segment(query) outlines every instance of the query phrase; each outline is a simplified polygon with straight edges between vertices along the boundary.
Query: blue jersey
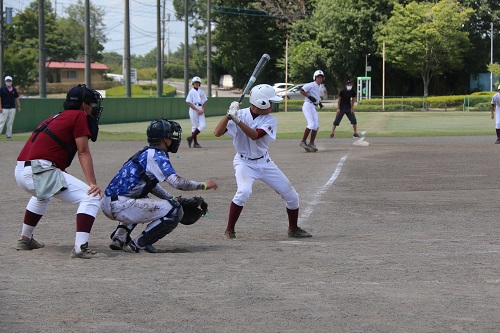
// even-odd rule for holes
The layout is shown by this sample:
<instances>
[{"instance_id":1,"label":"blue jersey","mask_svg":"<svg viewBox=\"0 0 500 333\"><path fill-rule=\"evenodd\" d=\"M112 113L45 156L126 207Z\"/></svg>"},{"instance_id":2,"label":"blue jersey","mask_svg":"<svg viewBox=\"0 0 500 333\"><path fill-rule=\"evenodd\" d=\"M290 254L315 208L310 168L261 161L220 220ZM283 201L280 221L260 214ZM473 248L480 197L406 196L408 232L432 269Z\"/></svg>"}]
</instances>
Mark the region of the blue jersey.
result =
<instances>
[{"instance_id":1,"label":"blue jersey","mask_svg":"<svg viewBox=\"0 0 500 333\"><path fill-rule=\"evenodd\" d=\"M106 196L125 196L133 198L140 198L147 184L143 177L144 173L148 178L156 183L165 181L170 176L176 173L169 159L168 153L164 150L152 148L146 148L137 157L135 156L125 163L117 173L106 188L105 193Z\"/></svg>"}]
</instances>

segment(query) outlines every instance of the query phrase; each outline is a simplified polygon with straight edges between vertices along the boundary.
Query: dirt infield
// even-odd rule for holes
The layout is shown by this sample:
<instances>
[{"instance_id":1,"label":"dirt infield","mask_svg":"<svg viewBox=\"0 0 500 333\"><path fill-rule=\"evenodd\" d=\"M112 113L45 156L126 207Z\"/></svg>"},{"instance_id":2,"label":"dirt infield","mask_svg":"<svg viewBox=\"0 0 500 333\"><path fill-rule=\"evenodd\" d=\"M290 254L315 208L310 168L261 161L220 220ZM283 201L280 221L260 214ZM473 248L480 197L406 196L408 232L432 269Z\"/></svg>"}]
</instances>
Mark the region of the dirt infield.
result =
<instances>
[{"instance_id":1,"label":"dirt infield","mask_svg":"<svg viewBox=\"0 0 500 333\"><path fill-rule=\"evenodd\" d=\"M281 198L261 182L257 183L236 227L237 240L223 238L230 201L235 191L235 180L231 162L234 150L230 141L205 141L203 149L189 149L184 141L178 154L170 156L179 175L198 180L215 179L220 187L218 191L182 193L164 185L176 195L202 194L209 203L209 215L193 226L180 226L157 244L159 254L115 252L108 248L109 235L116 225L100 212L91 235L90 246L110 255L104 259L78 260L69 258L74 239L76 207L54 201L35 231L35 237L47 246L35 251L17 252L14 247L19 234L28 195L17 187L13 175L16 158L23 142L1 142L0 168L2 207L0 230L0 332L18 333L119 332L457 332L498 332L500 328L500 227L499 223L500 145L493 145L493 137L433 137L429 138L368 138L370 147L354 147L351 139L317 139L318 153L307 153L298 146L299 140L279 140L271 144L270 154L300 194L301 208L299 224L314 235L311 239L295 240L287 239L285 206ZM91 145L100 185L104 187L124 161L144 144L140 142L98 142ZM76 159L69 172L84 180L79 164Z\"/></svg>"}]
</instances>

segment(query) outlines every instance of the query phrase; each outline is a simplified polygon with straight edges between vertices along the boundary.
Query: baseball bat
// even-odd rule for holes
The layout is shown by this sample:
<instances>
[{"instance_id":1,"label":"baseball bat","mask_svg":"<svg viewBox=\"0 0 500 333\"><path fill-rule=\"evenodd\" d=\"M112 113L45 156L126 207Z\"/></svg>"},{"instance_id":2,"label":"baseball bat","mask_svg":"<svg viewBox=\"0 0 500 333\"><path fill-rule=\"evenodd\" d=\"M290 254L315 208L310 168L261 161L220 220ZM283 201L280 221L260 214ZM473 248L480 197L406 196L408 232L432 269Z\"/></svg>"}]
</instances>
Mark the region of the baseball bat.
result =
<instances>
[{"instance_id":1,"label":"baseball bat","mask_svg":"<svg viewBox=\"0 0 500 333\"><path fill-rule=\"evenodd\" d=\"M246 86L238 100L239 104L242 101L245 95L250 89L262 72L264 68L270 60L270 56L267 54L263 54L256 66Z\"/></svg>"}]
</instances>

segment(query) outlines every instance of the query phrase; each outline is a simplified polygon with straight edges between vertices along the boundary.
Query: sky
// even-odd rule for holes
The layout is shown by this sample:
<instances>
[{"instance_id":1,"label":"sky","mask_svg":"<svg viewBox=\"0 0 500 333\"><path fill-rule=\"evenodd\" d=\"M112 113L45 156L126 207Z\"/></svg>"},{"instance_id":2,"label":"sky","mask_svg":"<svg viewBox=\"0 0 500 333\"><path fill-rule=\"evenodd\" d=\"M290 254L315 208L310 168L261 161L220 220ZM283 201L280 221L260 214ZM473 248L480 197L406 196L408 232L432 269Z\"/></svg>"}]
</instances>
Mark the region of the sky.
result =
<instances>
[{"instance_id":1,"label":"sky","mask_svg":"<svg viewBox=\"0 0 500 333\"><path fill-rule=\"evenodd\" d=\"M157 0L129 0L130 16L130 42L131 48L130 53L137 55L144 55L156 48L157 40L156 24L157 14ZM124 12L125 0L118 0L92 1L90 2L104 8L105 16L103 20L106 26L104 31L109 41L105 45L104 52L115 52L123 55L124 41ZM166 16L170 13L170 21L166 23L166 29L165 51L175 52L181 43L184 43L184 22L175 20L175 13L173 7L172 0L166 0ZM3 0L4 8L10 7L13 8L13 15L23 11L33 0ZM57 15L64 15L65 8L77 1L73 0L52 0L52 5L55 9ZM189 30L189 43L192 43L193 30ZM159 2L163 5L163 0Z\"/></svg>"}]
</instances>

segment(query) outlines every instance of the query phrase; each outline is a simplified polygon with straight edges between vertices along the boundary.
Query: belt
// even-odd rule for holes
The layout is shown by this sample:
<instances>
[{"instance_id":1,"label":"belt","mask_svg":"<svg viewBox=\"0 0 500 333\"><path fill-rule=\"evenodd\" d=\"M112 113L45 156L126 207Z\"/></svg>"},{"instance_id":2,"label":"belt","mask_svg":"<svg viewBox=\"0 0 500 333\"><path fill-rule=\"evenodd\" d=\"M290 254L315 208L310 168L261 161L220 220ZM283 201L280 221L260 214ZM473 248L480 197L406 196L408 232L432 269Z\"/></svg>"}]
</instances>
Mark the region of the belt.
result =
<instances>
[{"instance_id":1,"label":"belt","mask_svg":"<svg viewBox=\"0 0 500 333\"><path fill-rule=\"evenodd\" d=\"M203 105L199 103L195 103L195 105L200 106L201 106Z\"/></svg>"},{"instance_id":2,"label":"belt","mask_svg":"<svg viewBox=\"0 0 500 333\"><path fill-rule=\"evenodd\" d=\"M31 166L31 161L25 161L24 164L25 167L30 166Z\"/></svg>"},{"instance_id":3,"label":"belt","mask_svg":"<svg viewBox=\"0 0 500 333\"><path fill-rule=\"evenodd\" d=\"M118 196L116 195L114 195L110 197L111 201L114 202L112 201L117 201L118 200Z\"/></svg>"},{"instance_id":4,"label":"belt","mask_svg":"<svg viewBox=\"0 0 500 333\"><path fill-rule=\"evenodd\" d=\"M255 158L249 158L244 156L240 154L240 157L243 158L254 161L254 160L258 160L264 158L265 156L265 155Z\"/></svg>"}]
</instances>

